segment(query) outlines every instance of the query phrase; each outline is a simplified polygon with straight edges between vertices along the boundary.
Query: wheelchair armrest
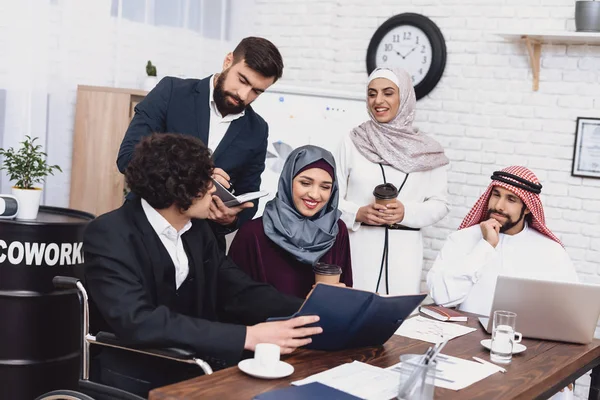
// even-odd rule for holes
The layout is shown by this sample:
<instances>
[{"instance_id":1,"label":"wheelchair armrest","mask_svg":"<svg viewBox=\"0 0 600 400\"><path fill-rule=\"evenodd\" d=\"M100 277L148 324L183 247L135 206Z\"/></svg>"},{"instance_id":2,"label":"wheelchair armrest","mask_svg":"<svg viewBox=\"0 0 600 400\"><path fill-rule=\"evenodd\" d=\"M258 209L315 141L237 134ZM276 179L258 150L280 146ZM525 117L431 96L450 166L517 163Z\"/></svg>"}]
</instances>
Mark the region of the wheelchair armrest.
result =
<instances>
[{"instance_id":1,"label":"wheelchair armrest","mask_svg":"<svg viewBox=\"0 0 600 400\"><path fill-rule=\"evenodd\" d=\"M184 349L172 347L156 349L158 348L131 347L131 345L127 345L122 342L112 333L100 331L96 335L96 343L116 346L122 348L130 348L140 350L146 353L169 357L182 361L195 359L195 353Z\"/></svg>"}]
</instances>

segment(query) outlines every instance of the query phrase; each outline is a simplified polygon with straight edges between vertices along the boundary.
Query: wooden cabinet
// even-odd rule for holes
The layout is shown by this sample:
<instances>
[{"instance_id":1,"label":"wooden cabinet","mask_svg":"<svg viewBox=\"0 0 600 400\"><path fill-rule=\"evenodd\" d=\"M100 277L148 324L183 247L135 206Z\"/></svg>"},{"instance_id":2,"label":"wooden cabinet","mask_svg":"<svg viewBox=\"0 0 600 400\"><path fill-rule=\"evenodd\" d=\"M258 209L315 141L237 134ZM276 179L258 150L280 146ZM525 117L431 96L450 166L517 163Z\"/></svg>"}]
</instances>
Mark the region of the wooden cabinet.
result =
<instances>
[{"instance_id":1,"label":"wooden cabinet","mask_svg":"<svg viewBox=\"0 0 600 400\"><path fill-rule=\"evenodd\" d=\"M69 207L99 215L118 208L123 202L124 177L117 169L116 161L119 148L124 135L133 116L135 105L141 101L147 93L141 90L86 86L78 86L74 130Z\"/></svg>"}]
</instances>

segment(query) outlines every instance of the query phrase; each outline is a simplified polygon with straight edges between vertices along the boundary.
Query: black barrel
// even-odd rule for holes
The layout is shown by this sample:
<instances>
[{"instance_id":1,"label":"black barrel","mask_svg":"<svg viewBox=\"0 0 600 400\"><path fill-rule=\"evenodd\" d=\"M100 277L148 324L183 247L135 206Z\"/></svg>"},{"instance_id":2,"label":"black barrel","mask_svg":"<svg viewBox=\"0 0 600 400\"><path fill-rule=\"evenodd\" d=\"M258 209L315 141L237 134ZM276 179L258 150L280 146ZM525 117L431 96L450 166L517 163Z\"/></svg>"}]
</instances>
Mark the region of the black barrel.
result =
<instances>
[{"instance_id":1,"label":"black barrel","mask_svg":"<svg viewBox=\"0 0 600 400\"><path fill-rule=\"evenodd\" d=\"M91 214L68 209L42 206L36 220L0 220L0 399L31 400L42 394L55 389L77 389L80 374L81 334L81 312L79 298L75 290L54 290L51 279L57 275L81 277L84 260L83 251L83 232L88 222L95 217Z\"/></svg>"}]
</instances>

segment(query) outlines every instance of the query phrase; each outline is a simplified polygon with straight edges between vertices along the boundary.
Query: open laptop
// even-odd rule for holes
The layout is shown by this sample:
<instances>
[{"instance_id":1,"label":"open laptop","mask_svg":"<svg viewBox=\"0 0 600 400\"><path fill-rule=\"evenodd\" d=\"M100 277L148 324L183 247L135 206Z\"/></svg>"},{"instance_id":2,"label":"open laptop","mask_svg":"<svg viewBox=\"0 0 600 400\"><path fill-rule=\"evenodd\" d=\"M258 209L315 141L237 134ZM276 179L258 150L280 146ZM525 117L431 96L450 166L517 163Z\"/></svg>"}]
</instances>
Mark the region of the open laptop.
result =
<instances>
[{"instance_id":1,"label":"open laptop","mask_svg":"<svg viewBox=\"0 0 600 400\"><path fill-rule=\"evenodd\" d=\"M498 276L491 312L489 318L480 318L481 323L489 334L493 330L493 312L497 310L511 311L517 313L516 324L516 331L521 332L524 337L586 344L592 341L600 314L600 285L546 281L503 276Z\"/></svg>"}]
</instances>

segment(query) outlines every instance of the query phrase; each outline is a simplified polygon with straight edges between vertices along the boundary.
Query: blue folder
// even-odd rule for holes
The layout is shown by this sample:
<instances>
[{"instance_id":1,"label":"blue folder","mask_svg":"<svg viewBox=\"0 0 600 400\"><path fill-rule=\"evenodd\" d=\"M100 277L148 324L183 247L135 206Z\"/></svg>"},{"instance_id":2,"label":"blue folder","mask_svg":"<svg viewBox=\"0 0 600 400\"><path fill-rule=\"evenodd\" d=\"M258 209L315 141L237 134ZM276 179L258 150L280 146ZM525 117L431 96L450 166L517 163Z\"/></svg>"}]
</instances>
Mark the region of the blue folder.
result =
<instances>
[{"instance_id":1,"label":"blue folder","mask_svg":"<svg viewBox=\"0 0 600 400\"><path fill-rule=\"evenodd\" d=\"M272 321L277 320L285 320L299 316L318 315L321 320L314 325L323 327L323 332L318 335L312 336L312 341L306 348L318 350L337 350L360 347L383 345L394 333L415 308L424 300L426 294L396 296L388 296L384 297L374 293L355 289L321 284L317 284L298 312L289 317L268 319Z\"/></svg>"},{"instance_id":2,"label":"blue folder","mask_svg":"<svg viewBox=\"0 0 600 400\"><path fill-rule=\"evenodd\" d=\"M275 390L260 394L253 398L253 400L360 400L360 398L317 382L312 383L300 386L291 386L286 388Z\"/></svg>"}]
</instances>

